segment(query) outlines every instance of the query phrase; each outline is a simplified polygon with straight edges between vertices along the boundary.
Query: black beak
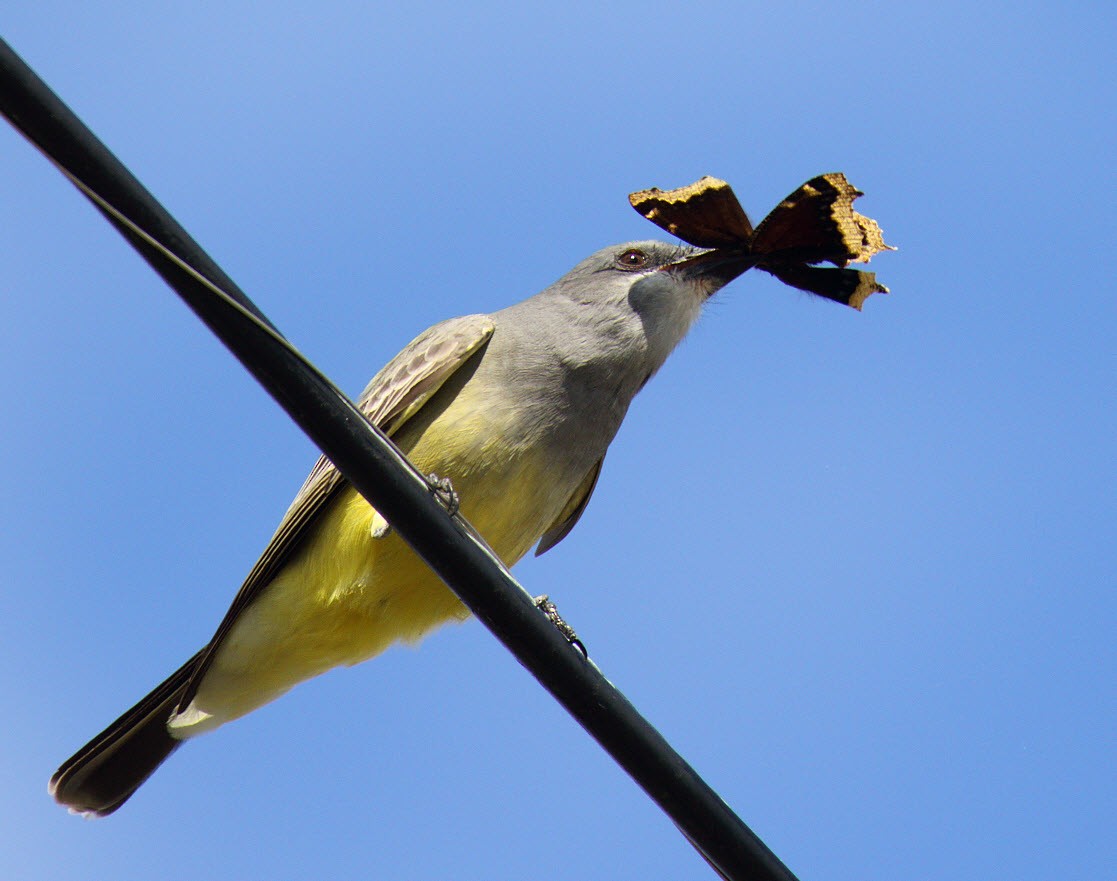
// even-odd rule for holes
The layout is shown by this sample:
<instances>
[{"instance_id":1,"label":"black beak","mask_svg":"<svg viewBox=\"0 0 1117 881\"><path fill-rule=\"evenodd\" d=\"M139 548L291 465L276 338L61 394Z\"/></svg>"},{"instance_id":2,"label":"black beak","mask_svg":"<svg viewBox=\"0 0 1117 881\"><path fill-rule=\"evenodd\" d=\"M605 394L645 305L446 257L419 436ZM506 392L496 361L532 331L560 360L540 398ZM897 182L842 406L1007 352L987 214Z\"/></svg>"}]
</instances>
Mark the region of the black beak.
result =
<instances>
[{"instance_id":1,"label":"black beak","mask_svg":"<svg viewBox=\"0 0 1117 881\"><path fill-rule=\"evenodd\" d=\"M662 267L663 270L681 274L685 278L704 281L711 286L710 295L751 268L759 262L756 256L741 248L716 248L700 251L675 262Z\"/></svg>"}]
</instances>

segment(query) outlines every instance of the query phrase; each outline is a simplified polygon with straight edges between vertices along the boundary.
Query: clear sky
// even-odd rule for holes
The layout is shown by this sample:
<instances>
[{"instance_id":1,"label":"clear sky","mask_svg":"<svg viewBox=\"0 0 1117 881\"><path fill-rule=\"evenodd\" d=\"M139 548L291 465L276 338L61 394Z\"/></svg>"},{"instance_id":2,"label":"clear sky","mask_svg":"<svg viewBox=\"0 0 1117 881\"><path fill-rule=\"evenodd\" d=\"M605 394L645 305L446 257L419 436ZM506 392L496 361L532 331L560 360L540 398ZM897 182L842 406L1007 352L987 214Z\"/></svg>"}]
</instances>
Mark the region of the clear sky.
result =
<instances>
[{"instance_id":1,"label":"clear sky","mask_svg":"<svg viewBox=\"0 0 1117 881\"><path fill-rule=\"evenodd\" d=\"M113 149L307 355L352 394L415 333L445 316L496 309L536 292L599 246L662 234L628 208L627 192L715 175L728 180L756 219L808 177L839 169L868 194L858 204L899 248L872 265L891 290L857 313L748 274L719 294L687 341L636 400L581 524L557 550L516 570L532 592L552 594L605 672L802 879L1100 879L1116 865L1115 808L1117 306L1110 260L1114 249L1115 7L1105 3L765 4L446 4L39 3L6 7L0 33ZM117 815L90 823L65 814L44 791L54 767L206 642L317 454L307 440L64 179L8 128L0 125L0 453L5 464L0 522L0 874L7 879L697 879L713 877L661 813L476 621L300 687L282 700L179 751Z\"/></svg>"}]
</instances>

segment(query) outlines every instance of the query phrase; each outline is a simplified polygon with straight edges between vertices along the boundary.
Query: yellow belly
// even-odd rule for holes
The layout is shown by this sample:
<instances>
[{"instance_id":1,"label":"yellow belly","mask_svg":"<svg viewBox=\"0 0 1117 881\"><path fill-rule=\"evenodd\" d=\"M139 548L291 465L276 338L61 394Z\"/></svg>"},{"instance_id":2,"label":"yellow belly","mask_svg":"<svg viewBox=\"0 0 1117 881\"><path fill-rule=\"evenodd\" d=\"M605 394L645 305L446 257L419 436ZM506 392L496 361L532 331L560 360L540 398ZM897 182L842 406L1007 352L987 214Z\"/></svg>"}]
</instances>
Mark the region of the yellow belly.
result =
<instances>
[{"instance_id":1,"label":"yellow belly","mask_svg":"<svg viewBox=\"0 0 1117 881\"><path fill-rule=\"evenodd\" d=\"M314 533L295 557L242 615L217 653L190 708L171 722L172 733L182 738L207 731L276 698L297 683L339 665L352 665L374 656L396 641L414 641L445 621L466 619L469 611L393 531L381 538L371 536L376 513L356 491L347 486L323 513ZM461 431L441 436L436 456L429 430L412 437L409 455L424 473L434 472L452 479L465 515L508 566L520 559L558 515L572 488L556 486L541 457L524 450L488 450L468 424Z\"/></svg>"}]
</instances>

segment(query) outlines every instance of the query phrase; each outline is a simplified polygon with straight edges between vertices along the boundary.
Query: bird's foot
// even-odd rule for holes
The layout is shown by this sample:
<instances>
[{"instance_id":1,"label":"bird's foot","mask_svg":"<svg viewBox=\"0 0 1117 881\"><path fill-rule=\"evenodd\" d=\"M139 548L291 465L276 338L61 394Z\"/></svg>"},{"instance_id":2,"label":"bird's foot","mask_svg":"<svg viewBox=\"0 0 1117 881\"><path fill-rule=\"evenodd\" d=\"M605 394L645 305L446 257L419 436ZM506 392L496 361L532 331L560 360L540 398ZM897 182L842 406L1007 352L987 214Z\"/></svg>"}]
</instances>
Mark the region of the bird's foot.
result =
<instances>
[{"instance_id":1,"label":"bird's foot","mask_svg":"<svg viewBox=\"0 0 1117 881\"><path fill-rule=\"evenodd\" d=\"M460 508L460 499L449 478L440 478L437 474L431 473L426 478L431 492L450 516L454 516ZM391 526L379 512L375 512L370 527L370 533L374 539L382 539L391 533Z\"/></svg>"},{"instance_id":2,"label":"bird's foot","mask_svg":"<svg viewBox=\"0 0 1117 881\"><path fill-rule=\"evenodd\" d=\"M450 516L454 516L460 508L460 497L454 489L450 478L440 477L432 472L427 478L431 491Z\"/></svg>"},{"instance_id":3,"label":"bird's foot","mask_svg":"<svg viewBox=\"0 0 1117 881\"><path fill-rule=\"evenodd\" d=\"M560 615L555 604L550 600L549 596L544 594L534 598L534 603L547 618L572 646L578 650L584 657L588 658L588 654L584 645L578 637L575 631Z\"/></svg>"}]
</instances>

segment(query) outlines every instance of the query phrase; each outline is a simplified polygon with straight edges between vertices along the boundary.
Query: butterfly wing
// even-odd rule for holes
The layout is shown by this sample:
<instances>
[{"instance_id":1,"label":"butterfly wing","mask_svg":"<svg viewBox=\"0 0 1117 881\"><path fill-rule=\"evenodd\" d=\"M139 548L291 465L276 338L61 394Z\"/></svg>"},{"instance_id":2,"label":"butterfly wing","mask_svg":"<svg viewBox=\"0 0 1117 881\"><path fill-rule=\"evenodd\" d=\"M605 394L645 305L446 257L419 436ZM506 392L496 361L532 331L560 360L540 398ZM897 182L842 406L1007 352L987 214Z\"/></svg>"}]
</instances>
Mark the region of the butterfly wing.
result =
<instances>
[{"instance_id":1,"label":"butterfly wing","mask_svg":"<svg viewBox=\"0 0 1117 881\"><path fill-rule=\"evenodd\" d=\"M695 246L709 248L739 248L747 244L753 233L752 224L729 185L724 181L707 176L690 185L667 191L654 188L630 194L628 199L637 212L666 231Z\"/></svg>"},{"instance_id":2,"label":"butterfly wing","mask_svg":"<svg viewBox=\"0 0 1117 881\"><path fill-rule=\"evenodd\" d=\"M758 226L751 242L753 254L769 256L780 262L798 262L812 264L826 261L842 268L851 262L866 262L875 254L891 248L884 243L881 229L875 221L853 210L853 201L864 194L852 186L841 172L817 176L805 183L776 206Z\"/></svg>"}]
</instances>

